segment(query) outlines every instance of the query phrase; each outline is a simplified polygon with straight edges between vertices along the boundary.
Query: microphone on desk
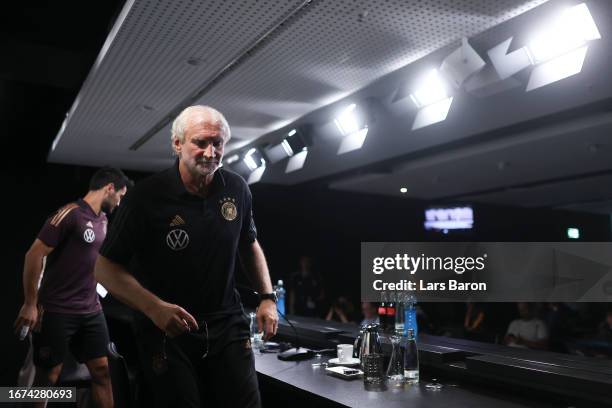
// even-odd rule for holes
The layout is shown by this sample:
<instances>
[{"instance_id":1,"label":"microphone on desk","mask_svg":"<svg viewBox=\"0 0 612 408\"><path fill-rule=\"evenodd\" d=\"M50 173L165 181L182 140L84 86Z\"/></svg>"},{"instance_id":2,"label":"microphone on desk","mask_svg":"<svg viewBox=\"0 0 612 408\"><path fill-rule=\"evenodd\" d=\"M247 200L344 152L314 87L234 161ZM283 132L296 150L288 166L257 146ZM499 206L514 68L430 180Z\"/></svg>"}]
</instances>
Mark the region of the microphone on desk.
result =
<instances>
[{"instance_id":1,"label":"microphone on desk","mask_svg":"<svg viewBox=\"0 0 612 408\"><path fill-rule=\"evenodd\" d=\"M295 343L296 347L290 348L278 353L277 358L284 361L296 361L309 359L314 356L314 352L310 349L304 348L298 346L299 340L298 333L296 329L290 321L284 314L279 311L277 311L286 322L290 325L294 332L295 336Z\"/></svg>"}]
</instances>

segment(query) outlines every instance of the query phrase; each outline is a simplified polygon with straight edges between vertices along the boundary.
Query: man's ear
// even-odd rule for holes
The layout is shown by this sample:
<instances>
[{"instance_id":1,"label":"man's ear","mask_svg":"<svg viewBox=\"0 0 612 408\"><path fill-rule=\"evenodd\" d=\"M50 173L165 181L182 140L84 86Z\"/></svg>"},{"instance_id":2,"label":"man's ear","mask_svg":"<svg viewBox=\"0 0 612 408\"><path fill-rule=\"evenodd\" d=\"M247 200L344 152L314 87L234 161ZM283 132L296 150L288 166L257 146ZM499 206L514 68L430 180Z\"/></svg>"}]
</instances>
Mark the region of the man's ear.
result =
<instances>
[{"instance_id":1,"label":"man's ear","mask_svg":"<svg viewBox=\"0 0 612 408\"><path fill-rule=\"evenodd\" d=\"M178 156L180 152L181 148L181 143L178 138L177 139L176 137L172 139L172 146L175 154Z\"/></svg>"},{"instance_id":2,"label":"man's ear","mask_svg":"<svg viewBox=\"0 0 612 408\"><path fill-rule=\"evenodd\" d=\"M111 193L115 191L115 188L114 183L110 182L105 187L105 189L107 193Z\"/></svg>"}]
</instances>

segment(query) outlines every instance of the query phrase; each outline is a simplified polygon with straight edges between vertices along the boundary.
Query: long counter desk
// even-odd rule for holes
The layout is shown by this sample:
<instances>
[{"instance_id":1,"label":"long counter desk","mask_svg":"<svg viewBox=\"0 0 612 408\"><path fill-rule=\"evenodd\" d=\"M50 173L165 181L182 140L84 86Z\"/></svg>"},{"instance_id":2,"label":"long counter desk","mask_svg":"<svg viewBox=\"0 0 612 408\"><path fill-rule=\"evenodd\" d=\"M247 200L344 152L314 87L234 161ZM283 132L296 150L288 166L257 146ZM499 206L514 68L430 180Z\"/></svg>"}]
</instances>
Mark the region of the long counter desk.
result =
<instances>
[{"instance_id":1,"label":"long counter desk","mask_svg":"<svg viewBox=\"0 0 612 408\"><path fill-rule=\"evenodd\" d=\"M519 398L514 406L543 406L551 402L551 406L600 407L612 407L612 361L566 354L512 348L500 345L422 334L418 338L421 373L439 378L444 377L449 384L459 385L439 395L454 395L443 405L456 406L492 406L490 398L494 398L495 406ZM385 401L385 405L398 401L404 403L409 400L417 406L433 398L447 398L443 396L432 396L423 387L423 382L413 390L404 390L400 393L385 392L373 393L364 391L362 382L356 381L349 383L345 380L331 377L312 370L311 361L292 363L278 361L274 355L257 356L257 367L261 376L307 392L321 395L341 405L356 406L367 406L377 401ZM297 341L302 346L314 348L334 348L337 344L353 342L358 333L357 326L309 318L289 316L295 331L284 320L279 323L278 339L295 343L297 330ZM496 396L490 397L492 391Z\"/></svg>"},{"instance_id":2,"label":"long counter desk","mask_svg":"<svg viewBox=\"0 0 612 408\"><path fill-rule=\"evenodd\" d=\"M494 344L421 334L418 340L422 382L418 385L401 390L365 391L362 379L348 381L326 375L323 368L312 368L313 359L300 362L286 362L278 360L276 354L262 354L255 352L257 369L265 406L309 406L326 407L349 406L366 407L378 405L393 407L398 406L501 407L612 407L612 361L572 355L513 348ZM290 342L314 349L335 349L337 344L353 342L359 331L357 326L304 317L289 316L295 330L282 319L279 323L279 331L274 341ZM131 357L135 363L136 353L130 331L125 329L125 340L118 336L121 330L111 330L122 352ZM120 322L122 327L130 324L129 314L106 307L105 311L113 324ZM434 376L444 387L439 391L426 390L425 386Z\"/></svg>"}]
</instances>

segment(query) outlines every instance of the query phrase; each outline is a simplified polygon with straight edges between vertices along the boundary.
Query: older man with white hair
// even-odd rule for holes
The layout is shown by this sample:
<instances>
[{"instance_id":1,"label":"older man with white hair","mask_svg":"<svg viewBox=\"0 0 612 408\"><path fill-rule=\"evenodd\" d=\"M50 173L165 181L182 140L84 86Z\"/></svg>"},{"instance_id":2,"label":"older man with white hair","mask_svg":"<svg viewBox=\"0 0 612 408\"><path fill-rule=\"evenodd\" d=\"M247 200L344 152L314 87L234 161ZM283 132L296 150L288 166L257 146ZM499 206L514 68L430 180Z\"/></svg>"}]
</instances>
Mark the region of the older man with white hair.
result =
<instances>
[{"instance_id":1,"label":"older man with white hair","mask_svg":"<svg viewBox=\"0 0 612 408\"><path fill-rule=\"evenodd\" d=\"M224 116L215 109L205 106L191 106L182 111L173 123L171 141L177 159L174 166L139 183L126 197L107 236L96 265L96 277L113 295L142 313L136 320L141 359L154 393L154 401L159 406L197 407L202 406L256 407L261 405L253 356L249 341L249 325L235 287L234 270L236 257L239 252L254 285L262 298L257 313L257 321L266 339L276 334L278 319L274 295L265 257L259 244L252 214L251 194L245 181L235 173L220 168L225 146L230 137L230 129Z\"/></svg>"}]
</instances>

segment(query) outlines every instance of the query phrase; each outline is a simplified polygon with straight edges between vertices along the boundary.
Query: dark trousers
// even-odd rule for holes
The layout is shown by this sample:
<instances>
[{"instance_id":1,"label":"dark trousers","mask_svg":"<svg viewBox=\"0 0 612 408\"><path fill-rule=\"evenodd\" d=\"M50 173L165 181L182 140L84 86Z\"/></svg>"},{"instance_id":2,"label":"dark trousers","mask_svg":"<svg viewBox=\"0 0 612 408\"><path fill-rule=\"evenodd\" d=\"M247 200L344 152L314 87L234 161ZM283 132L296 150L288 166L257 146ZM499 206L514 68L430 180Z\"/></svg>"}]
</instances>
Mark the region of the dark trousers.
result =
<instances>
[{"instance_id":1,"label":"dark trousers","mask_svg":"<svg viewBox=\"0 0 612 408\"><path fill-rule=\"evenodd\" d=\"M151 338L140 343L141 360L157 407L212 407L235 408L261 407L260 397L253 353L248 339L230 343L218 352L203 359L203 344L184 335L176 339L167 339L165 345L165 353L160 353L159 342Z\"/></svg>"}]
</instances>

